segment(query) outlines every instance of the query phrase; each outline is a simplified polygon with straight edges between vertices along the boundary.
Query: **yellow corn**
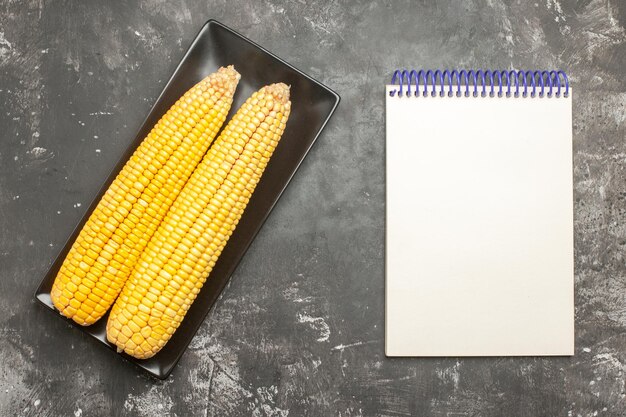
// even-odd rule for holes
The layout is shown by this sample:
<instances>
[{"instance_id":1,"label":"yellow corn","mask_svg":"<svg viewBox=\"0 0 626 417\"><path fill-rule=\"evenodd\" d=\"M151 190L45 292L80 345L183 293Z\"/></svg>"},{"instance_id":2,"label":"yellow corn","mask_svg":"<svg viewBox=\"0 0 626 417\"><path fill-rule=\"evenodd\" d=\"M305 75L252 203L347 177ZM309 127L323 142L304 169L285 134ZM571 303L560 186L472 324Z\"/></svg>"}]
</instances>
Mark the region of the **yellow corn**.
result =
<instances>
[{"instance_id":1,"label":"yellow corn","mask_svg":"<svg viewBox=\"0 0 626 417\"><path fill-rule=\"evenodd\" d=\"M82 325L91 325L104 315L117 297L145 247L190 176L201 160L221 127L232 105L234 91L241 76L231 67L221 68L201 81L184 94L164 115L145 138L110 186L87 221L70 250L55 280L51 293L52 301L61 314Z\"/></svg>"},{"instance_id":2,"label":"yellow corn","mask_svg":"<svg viewBox=\"0 0 626 417\"><path fill-rule=\"evenodd\" d=\"M285 84L279 83L264 87L252 95L242 106L217 139L178 197L146 248L113 308L107 324L107 338L121 350L139 359L151 358L165 345L179 325L204 283L237 224L281 136L290 112L289 89Z\"/></svg>"}]
</instances>

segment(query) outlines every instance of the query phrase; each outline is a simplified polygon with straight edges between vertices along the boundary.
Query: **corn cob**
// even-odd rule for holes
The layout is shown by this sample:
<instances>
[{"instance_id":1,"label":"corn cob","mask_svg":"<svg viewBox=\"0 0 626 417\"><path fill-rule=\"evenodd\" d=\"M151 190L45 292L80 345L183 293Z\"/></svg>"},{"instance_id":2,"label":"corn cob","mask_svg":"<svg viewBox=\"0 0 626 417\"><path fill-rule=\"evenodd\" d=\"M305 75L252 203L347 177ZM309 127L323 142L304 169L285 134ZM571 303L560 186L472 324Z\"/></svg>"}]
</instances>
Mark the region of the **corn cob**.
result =
<instances>
[{"instance_id":1,"label":"corn cob","mask_svg":"<svg viewBox=\"0 0 626 417\"><path fill-rule=\"evenodd\" d=\"M104 315L118 295L145 247L220 129L232 105L234 91L241 76L231 67L221 68L201 81L184 94L164 115L145 138L110 186L87 221L70 250L55 280L51 293L52 301L61 314L82 325L91 325Z\"/></svg>"},{"instance_id":2,"label":"corn cob","mask_svg":"<svg viewBox=\"0 0 626 417\"><path fill-rule=\"evenodd\" d=\"M179 325L206 280L237 224L281 136L290 112L289 89L285 84L279 83L264 87L252 95L230 121L189 180L151 240L111 312L107 325L107 338L121 350L139 359L151 358L165 345Z\"/></svg>"}]
</instances>

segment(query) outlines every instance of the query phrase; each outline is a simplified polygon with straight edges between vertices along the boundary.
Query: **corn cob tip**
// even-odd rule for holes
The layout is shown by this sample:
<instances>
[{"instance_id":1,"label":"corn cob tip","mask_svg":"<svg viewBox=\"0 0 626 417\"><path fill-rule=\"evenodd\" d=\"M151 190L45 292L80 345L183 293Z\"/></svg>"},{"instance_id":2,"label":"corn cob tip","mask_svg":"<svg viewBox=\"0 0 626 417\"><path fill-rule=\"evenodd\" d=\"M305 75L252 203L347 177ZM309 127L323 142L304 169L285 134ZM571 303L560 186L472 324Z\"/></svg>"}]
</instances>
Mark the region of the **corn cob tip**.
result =
<instances>
[{"instance_id":1,"label":"corn cob tip","mask_svg":"<svg viewBox=\"0 0 626 417\"><path fill-rule=\"evenodd\" d=\"M216 90L229 97L233 96L241 76L234 68L235 67L231 65L227 67L221 67L216 71L207 76L200 81L199 84L205 86L202 88L207 88Z\"/></svg>"},{"instance_id":2,"label":"corn cob tip","mask_svg":"<svg viewBox=\"0 0 626 417\"><path fill-rule=\"evenodd\" d=\"M264 87L264 90L269 93L273 96L275 100L282 104L286 104L290 98L290 87L284 83L276 83Z\"/></svg>"},{"instance_id":3,"label":"corn cob tip","mask_svg":"<svg viewBox=\"0 0 626 417\"><path fill-rule=\"evenodd\" d=\"M224 67L220 67L216 73L218 74L225 79L227 83L232 83L237 84L241 77L241 76L235 69L233 65L231 65Z\"/></svg>"}]
</instances>

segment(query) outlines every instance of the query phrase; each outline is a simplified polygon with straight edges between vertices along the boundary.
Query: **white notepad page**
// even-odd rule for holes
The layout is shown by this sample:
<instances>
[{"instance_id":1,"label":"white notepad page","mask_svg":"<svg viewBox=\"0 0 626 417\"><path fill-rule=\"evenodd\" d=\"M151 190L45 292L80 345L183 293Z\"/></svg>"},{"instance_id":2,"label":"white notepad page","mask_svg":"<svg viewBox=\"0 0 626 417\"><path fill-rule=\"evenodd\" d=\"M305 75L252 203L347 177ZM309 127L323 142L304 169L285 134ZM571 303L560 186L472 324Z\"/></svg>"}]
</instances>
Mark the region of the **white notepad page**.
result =
<instances>
[{"instance_id":1,"label":"white notepad page","mask_svg":"<svg viewBox=\"0 0 626 417\"><path fill-rule=\"evenodd\" d=\"M398 87L387 85L386 97L386 355L391 356L459 356L574 355L573 211L571 90L568 97L397 97L390 97L389 91Z\"/></svg>"}]
</instances>

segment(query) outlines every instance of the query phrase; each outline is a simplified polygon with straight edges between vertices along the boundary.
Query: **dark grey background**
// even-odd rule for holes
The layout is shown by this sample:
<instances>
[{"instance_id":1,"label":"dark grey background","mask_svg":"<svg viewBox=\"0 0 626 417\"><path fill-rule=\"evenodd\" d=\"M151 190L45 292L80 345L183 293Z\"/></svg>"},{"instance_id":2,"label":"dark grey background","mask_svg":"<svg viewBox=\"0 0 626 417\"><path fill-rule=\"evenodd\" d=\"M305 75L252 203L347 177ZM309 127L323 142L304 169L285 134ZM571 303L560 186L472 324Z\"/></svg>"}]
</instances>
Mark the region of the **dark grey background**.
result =
<instances>
[{"instance_id":1,"label":"dark grey background","mask_svg":"<svg viewBox=\"0 0 626 417\"><path fill-rule=\"evenodd\" d=\"M129 2L1 0L0 13L0 415L89 416L410 416L624 416L626 412L626 143L626 5L622 0L415 2L220 2L148 0ZM383 86L397 67L565 69L574 84L574 149L577 354L571 358L386 359L383 352L384 286L384 101ZM32 293L102 181L130 140L194 35L209 17L222 21L336 90L344 101L254 243L225 292L171 377L165 382L153 380L33 302Z\"/></svg>"}]
</instances>

